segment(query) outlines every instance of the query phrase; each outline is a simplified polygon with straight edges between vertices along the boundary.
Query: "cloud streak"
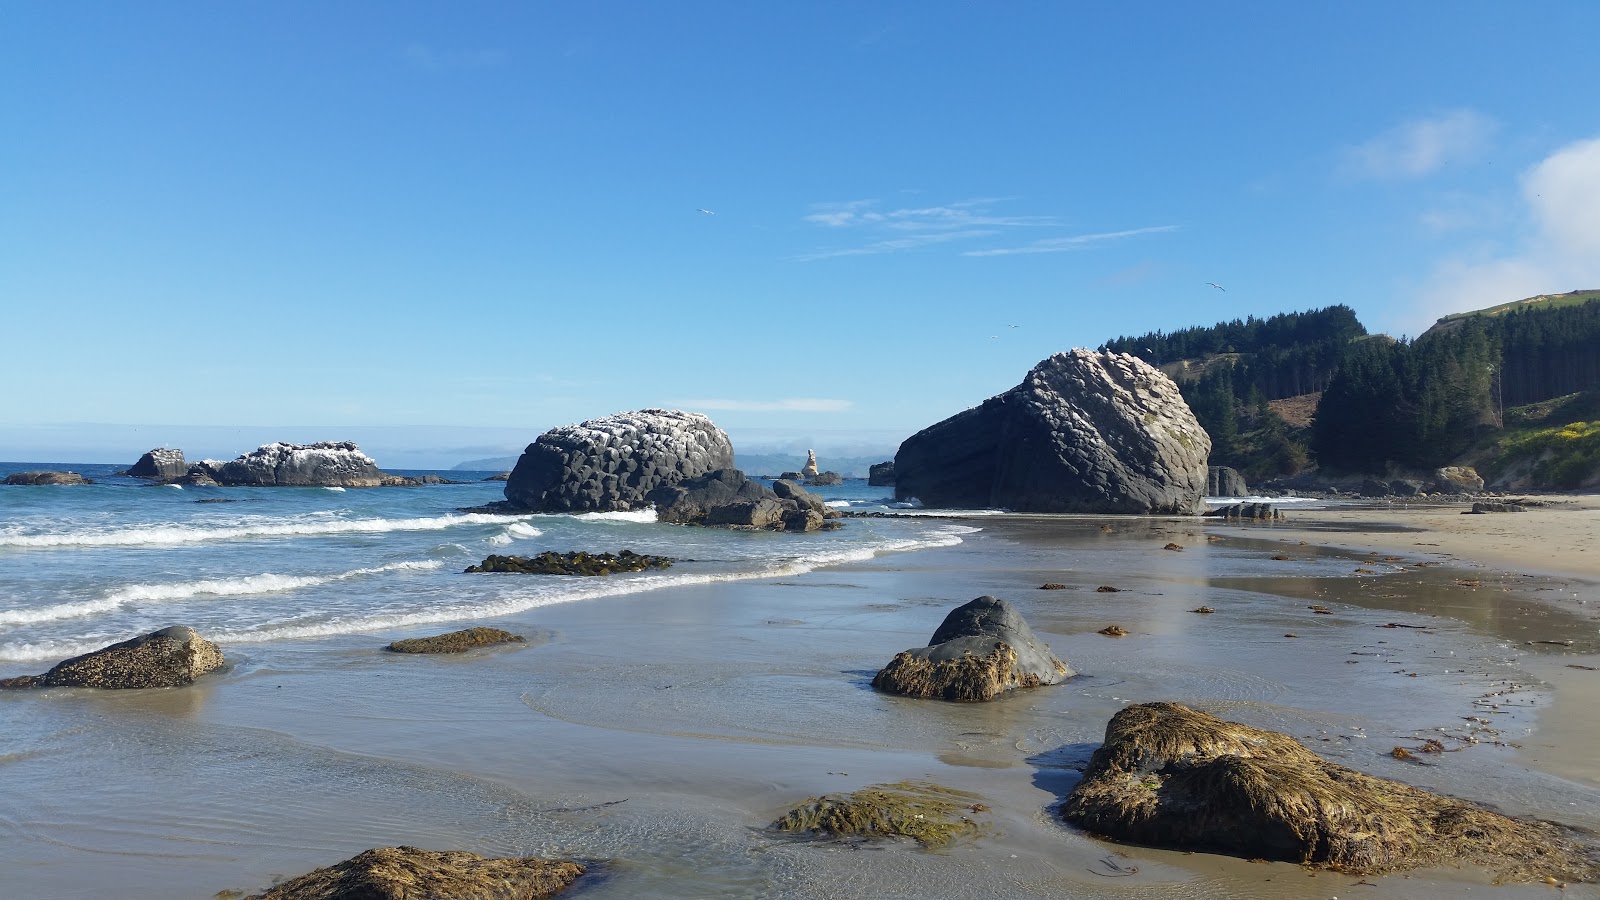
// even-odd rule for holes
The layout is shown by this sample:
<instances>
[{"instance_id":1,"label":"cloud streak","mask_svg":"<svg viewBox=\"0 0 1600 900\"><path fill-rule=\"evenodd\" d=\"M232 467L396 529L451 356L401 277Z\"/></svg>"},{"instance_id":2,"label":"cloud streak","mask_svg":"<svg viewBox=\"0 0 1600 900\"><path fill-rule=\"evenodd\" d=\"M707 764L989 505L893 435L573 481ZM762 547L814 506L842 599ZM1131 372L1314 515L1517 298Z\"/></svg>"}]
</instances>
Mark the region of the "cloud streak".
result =
<instances>
[{"instance_id":1,"label":"cloud streak","mask_svg":"<svg viewBox=\"0 0 1600 900\"><path fill-rule=\"evenodd\" d=\"M741 400L713 398L689 401L674 405L681 409L754 412L843 412L854 406L852 401L840 399L820 398L789 398L778 400Z\"/></svg>"},{"instance_id":2,"label":"cloud streak","mask_svg":"<svg viewBox=\"0 0 1600 900\"><path fill-rule=\"evenodd\" d=\"M1431 175L1449 165L1473 158L1484 148L1498 127L1494 120L1473 110L1461 109L1435 116L1402 123L1379 135L1346 150L1341 165L1341 171L1351 178L1377 180L1397 180L1417 178Z\"/></svg>"},{"instance_id":3,"label":"cloud streak","mask_svg":"<svg viewBox=\"0 0 1600 900\"><path fill-rule=\"evenodd\" d=\"M1018 247L964 251L962 255L975 257L1064 252L1079 250L1095 244L1142 235L1176 231L1179 225L1162 225L1110 232L1095 233L1043 239Z\"/></svg>"}]
</instances>

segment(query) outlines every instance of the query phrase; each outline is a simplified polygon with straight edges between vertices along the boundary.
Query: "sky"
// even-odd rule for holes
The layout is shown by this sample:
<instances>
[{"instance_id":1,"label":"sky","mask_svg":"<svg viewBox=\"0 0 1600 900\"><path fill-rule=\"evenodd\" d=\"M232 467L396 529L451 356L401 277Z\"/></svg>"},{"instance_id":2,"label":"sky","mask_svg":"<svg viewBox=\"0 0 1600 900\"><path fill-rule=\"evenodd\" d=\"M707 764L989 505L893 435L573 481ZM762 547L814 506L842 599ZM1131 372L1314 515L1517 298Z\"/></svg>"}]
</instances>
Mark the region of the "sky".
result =
<instances>
[{"instance_id":1,"label":"sky","mask_svg":"<svg viewBox=\"0 0 1600 900\"><path fill-rule=\"evenodd\" d=\"M1370 330L1415 337L1439 316L1545 293L1600 287L1600 108L1590 71L1600 6L1594 2L1102 3L837 2L797 3L8 3L0 17L0 459L129 462L155 445L229 459L267 440L356 440L384 466L420 468L515 452L550 427L653 405L707 413L746 451L805 446L888 458L901 439L1014 385L1045 356L1121 336L1348 303Z\"/></svg>"}]
</instances>

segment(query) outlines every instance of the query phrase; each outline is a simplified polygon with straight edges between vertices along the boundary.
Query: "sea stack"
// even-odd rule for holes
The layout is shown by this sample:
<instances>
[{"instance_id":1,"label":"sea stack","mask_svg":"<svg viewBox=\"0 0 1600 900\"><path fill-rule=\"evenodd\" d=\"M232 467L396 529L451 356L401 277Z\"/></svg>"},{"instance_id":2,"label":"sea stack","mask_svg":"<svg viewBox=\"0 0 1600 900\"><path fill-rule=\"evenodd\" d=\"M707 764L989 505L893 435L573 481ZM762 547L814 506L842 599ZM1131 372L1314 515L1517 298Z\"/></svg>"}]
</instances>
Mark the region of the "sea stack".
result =
<instances>
[{"instance_id":1,"label":"sea stack","mask_svg":"<svg viewBox=\"0 0 1600 900\"><path fill-rule=\"evenodd\" d=\"M801 470L800 474L805 478L816 478L819 474L818 464L815 453L813 449L808 449L808 460Z\"/></svg>"},{"instance_id":2,"label":"sea stack","mask_svg":"<svg viewBox=\"0 0 1600 900\"><path fill-rule=\"evenodd\" d=\"M1080 349L1054 355L1038 363L1017 387L915 434L901 445L894 461L897 500L916 498L930 508L1003 508L1021 512L1195 515L1203 511L1211 442L1171 380L1160 371L1130 354Z\"/></svg>"}]
</instances>

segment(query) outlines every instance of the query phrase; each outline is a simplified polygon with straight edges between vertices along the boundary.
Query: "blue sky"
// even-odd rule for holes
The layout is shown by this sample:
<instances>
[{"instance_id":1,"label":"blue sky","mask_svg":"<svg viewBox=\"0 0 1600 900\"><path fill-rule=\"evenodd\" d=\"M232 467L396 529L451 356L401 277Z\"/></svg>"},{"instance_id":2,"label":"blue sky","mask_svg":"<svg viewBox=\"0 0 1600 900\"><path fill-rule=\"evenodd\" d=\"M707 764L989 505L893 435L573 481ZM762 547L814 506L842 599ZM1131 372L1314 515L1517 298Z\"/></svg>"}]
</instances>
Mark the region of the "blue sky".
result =
<instances>
[{"instance_id":1,"label":"blue sky","mask_svg":"<svg viewBox=\"0 0 1600 900\"><path fill-rule=\"evenodd\" d=\"M1371 329L1414 336L1440 315L1540 293L1600 287L1600 111L1589 70L1600 5L1587 2L1282 4L1088 3L131 4L10 4L0 15L0 291L5 306L0 458L124 461L163 442L197 455L234 455L266 440L358 439L382 464L437 465L518 448L551 426L649 405L705 411L747 449L810 444L870 453L1007 388L1047 354L1124 335L1347 302Z\"/></svg>"}]
</instances>

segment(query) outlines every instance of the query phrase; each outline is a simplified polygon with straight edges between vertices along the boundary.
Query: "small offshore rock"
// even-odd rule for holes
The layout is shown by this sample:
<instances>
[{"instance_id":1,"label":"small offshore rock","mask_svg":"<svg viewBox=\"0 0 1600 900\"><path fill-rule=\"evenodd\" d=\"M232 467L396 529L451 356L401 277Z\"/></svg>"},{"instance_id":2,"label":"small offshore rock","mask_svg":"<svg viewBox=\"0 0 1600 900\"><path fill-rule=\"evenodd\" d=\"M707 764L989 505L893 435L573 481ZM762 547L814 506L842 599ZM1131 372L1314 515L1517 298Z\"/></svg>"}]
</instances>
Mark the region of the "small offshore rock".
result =
<instances>
[{"instance_id":1,"label":"small offshore rock","mask_svg":"<svg viewBox=\"0 0 1600 900\"><path fill-rule=\"evenodd\" d=\"M1185 547L1176 543L1169 542L1163 549L1170 551L1182 551Z\"/></svg>"},{"instance_id":2,"label":"small offshore rock","mask_svg":"<svg viewBox=\"0 0 1600 900\"><path fill-rule=\"evenodd\" d=\"M675 562L673 558L640 554L626 549L617 554L576 551L565 553L547 551L531 557L490 554L482 563L468 567L463 573L501 573L594 576L668 568Z\"/></svg>"},{"instance_id":3,"label":"small offshore rock","mask_svg":"<svg viewBox=\"0 0 1600 900\"><path fill-rule=\"evenodd\" d=\"M893 460L869 465L868 486L892 486L895 482L894 465Z\"/></svg>"},{"instance_id":4,"label":"small offshore rock","mask_svg":"<svg viewBox=\"0 0 1600 900\"><path fill-rule=\"evenodd\" d=\"M925 699L939 699L957 702L979 702L989 700L1007 691L1056 683L1073 676L1074 672L1037 638L1018 612L1005 601L984 595L950 612L927 646L901 652L875 676L871 686L884 692Z\"/></svg>"},{"instance_id":5,"label":"small offshore rock","mask_svg":"<svg viewBox=\"0 0 1600 900\"><path fill-rule=\"evenodd\" d=\"M481 647L512 643L524 643L526 638L503 630L486 627L475 627L435 636L401 640L390 643L384 649L392 652L425 654L458 653Z\"/></svg>"},{"instance_id":6,"label":"small offshore rock","mask_svg":"<svg viewBox=\"0 0 1600 900\"><path fill-rule=\"evenodd\" d=\"M1040 586L1039 590L1063 590L1067 589L1067 585L1057 582L1046 582Z\"/></svg>"},{"instance_id":7,"label":"small offshore rock","mask_svg":"<svg viewBox=\"0 0 1600 900\"><path fill-rule=\"evenodd\" d=\"M431 900L435 898L474 898L478 900L542 900L558 894L587 872L583 864L534 858L489 858L465 851L432 851L403 846L371 849L339 863L284 882L247 900Z\"/></svg>"},{"instance_id":8,"label":"small offshore rock","mask_svg":"<svg viewBox=\"0 0 1600 900\"><path fill-rule=\"evenodd\" d=\"M7 475L4 480L4 485L29 486L82 485L95 483L90 479L84 478L81 474L74 472L44 471L27 471Z\"/></svg>"},{"instance_id":9,"label":"small offshore rock","mask_svg":"<svg viewBox=\"0 0 1600 900\"><path fill-rule=\"evenodd\" d=\"M1101 585L1096 588L1096 592L1110 593L1113 592L1121 592L1123 589L1107 585Z\"/></svg>"},{"instance_id":10,"label":"small offshore rock","mask_svg":"<svg viewBox=\"0 0 1600 900\"><path fill-rule=\"evenodd\" d=\"M1215 608L1208 606L1200 606L1190 611L1192 612L1202 614L1211 614L1216 612Z\"/></svg>"},{"instance_id":11,"label":"small offshore rock","mask_svg":"<svg viewBox=\"0 0 1600 900\"><path fill-rule=\"evenodd\" d=\"M125 472L127 476L165 481L175 480L185 475L189 468L181 449L163 448L151 449L143 454L136 463Z\"/></svg>"},{"instance_id":12,"label":"small offshore rock","mask_svg":"<svg viewBox=\"0 0 1600 900\"><path fill-rule=\"evenodd\" d=\"M1102 635L1113 637L1122 637L1130 634L1127 630L1118 625L1110 625L1096 632Z\"/></svg>"},{"instance_id":13,"label":"small offshore rock","mask_svg":"<svg viewBox=\"0 0 1600 900\"><path fill-rule=\"evenodd\" d=\"M67 686L109 689L132 689L185 686L223 665L223 654L216 644L205 640L189 627L175 625L63 661L42 675L4 680L0 686L7 688Z\"/></svg>"}]
</instances>

